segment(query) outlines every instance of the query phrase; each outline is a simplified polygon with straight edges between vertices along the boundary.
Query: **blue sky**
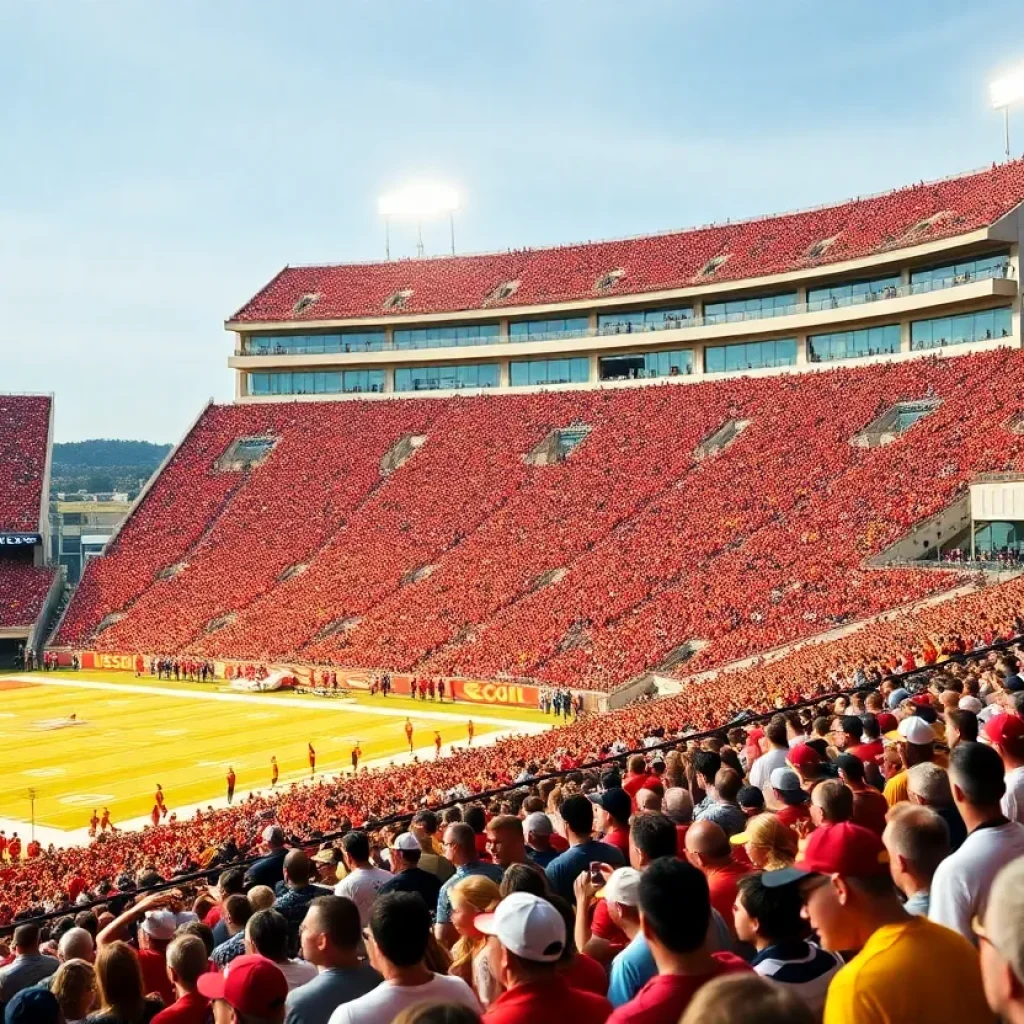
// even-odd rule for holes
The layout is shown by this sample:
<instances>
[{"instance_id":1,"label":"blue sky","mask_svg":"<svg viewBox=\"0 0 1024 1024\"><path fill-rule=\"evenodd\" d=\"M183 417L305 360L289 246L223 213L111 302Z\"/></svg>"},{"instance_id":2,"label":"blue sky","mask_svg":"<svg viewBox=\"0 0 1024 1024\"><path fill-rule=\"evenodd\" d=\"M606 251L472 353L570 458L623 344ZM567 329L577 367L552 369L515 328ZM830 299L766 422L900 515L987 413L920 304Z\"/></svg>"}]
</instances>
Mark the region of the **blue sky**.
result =
<instances>
[{"instance_id":1,"label":"blue sky","mask_svg":"<svg viewBox=\"0 0 1024 1024\"><path fill-rule=\"evenodd\" d=\"M176 441L207 398L230 399L233 386L223 320L285 263L374 259L384 256L376 196L410 178L434 177L456 185L465 198L456 231L460 251L496 249L633 234L811 205L978 167L1002 156L1001 117L988 107L987 80L1024 60L1024 3L930 0L719 0L715 3L603 0L376 0L372 2L276 0L0 0L0 389L55 392L58 441L107 436ZM413 255L412 230L394 233L393 253ZM427 230L427 251L444 249L447 229ZM1016 117L1014 150L1024 151L1024 109Z\"/></svg>"}]
</instances>

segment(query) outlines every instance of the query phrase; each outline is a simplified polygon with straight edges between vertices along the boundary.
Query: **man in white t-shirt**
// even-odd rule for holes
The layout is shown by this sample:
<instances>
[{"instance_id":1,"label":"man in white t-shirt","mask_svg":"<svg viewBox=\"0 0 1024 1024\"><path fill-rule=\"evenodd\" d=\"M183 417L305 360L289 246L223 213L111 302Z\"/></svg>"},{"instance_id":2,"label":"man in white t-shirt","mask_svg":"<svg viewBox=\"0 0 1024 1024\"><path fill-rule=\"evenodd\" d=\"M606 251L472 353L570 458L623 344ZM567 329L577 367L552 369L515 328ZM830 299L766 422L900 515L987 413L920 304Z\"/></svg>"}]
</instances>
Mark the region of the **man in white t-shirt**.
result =
<instances>
[{"instance_id":1,"label":"man in white t-shirt","mask_svg":"<svg viewBox=\"0 0 1024 1024\"><path fill-rule=\"evenodd\" d=\"M954 801L968 831L968 836L958 850L940 863L933 878L930 900L929 919L960 933L972 942L975 938L971 925L973 919L984 915L993 880L1003 866L1024 854L1024 824L1007 820L1000 803L1005 790L1003 762L993 748L979 743L961 743L951 752L949 769Z\"/></svg>"},{"instance_id":2,"label":"man in white t-shirt","mask_svg":"<svg viewBox=\"0 0 1024 1024\"><path fill-rule=\"evenodd\" d=\"M770 775L775 768L786 768L789 749L786 721L782 715L776 715L770 720L765 728L765 735L761 742L762 754L755 759L749 771L750 784L762 790L766 796L770 796Z\"/></svg>"},{"instance_id":3,"label":"man in white t-shirt","mask_svg":"<svg viewBox=\"0 0 1024 1024\"><path fill-rule=\"evenodd\" d=\"M430 913L418 893L395 892L381 895L374 905L366 938L371 964L386 980L365 995L339 1006L331 1015L328 1024L386 1024L408 1007L423 1002L460 1004L480 1014L482 1008L471 988L460 978L433 973L424 963L431 927Z\"/></svg>"},{"instance_id":4,"label":"man in white t-shirt","mask_svg":"<svg viewBox=\"0 0 1024 1024\"><path fill-rule=\"evenodd\" d=\"M343 859L349 873L334 889L334 895L350 898L359 910L361 927L365 927L369 920L371 909L381 887L392 879L391 873L383 869L375 867L370 861L370 846L367 834L361 831L351 831L344 836L341 843Z\"/></svg>"},{"instance_id":5,"label":"man in white t-shirt","mask_svg":"<svg viewBox=\"0 0 1024 1024\"><path fill-rule=\"evenodd\" d=\"M245 936L245 952L249 955L260 955L275 963L285 977L290 991L303 985L317 977L317 968L307 961L293 959L288 956L289 932L287 920L278 910L265 909L255 913L247 922Z\"/></svg>"},{"instance_id":6,"label":"man in white t-shirt","mask_svg":"<svg viewBox=\"0 0 1024 1024\"><path fill-rule=\"evenodd\" d=\"M1024 823L1024 720L1012 713L1005 713L989 720L984 727L984 737L998 752L1003 762L1005 773L1004 780L1006 791L1001 801L1002 811L1009 820Z\"/></svg>"}]
</instances>

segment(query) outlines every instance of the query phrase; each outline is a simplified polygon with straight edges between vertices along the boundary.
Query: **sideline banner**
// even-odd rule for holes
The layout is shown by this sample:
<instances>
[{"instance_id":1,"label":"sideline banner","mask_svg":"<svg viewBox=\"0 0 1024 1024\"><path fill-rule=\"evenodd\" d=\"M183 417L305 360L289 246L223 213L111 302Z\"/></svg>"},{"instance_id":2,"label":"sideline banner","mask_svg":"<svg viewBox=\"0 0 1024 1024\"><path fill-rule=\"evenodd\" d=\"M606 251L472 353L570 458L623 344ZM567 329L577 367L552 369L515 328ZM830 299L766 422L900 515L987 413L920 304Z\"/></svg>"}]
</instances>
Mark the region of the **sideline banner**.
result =
<instances>
[{"instance_id":1,"label":"sideline banner","mask_svg":"<svg viewBox=\"0 0 1024 1024\"><path fill-rule=\"evenodd\" d=\"M447 697L473 703L503 706L538 708L540 691L539 686L523 683L480 680L446 679ZM81 668L126 671L135 672L135 655L83 651L79 655ZM364 690L369 688L372 673L336 668L340 684L351 689ZM391 673L391 691L397 695L409 696L414 677L409 674ZM300 685L310 686L310 667L285 666L284 670L296 677ZM227 664L237 668L239 663L219 661L214 662L218 678L223 680ZM325 668L317 666L312 670L318 682ZM145 668L148 673L149 658L144 658Z\"/></svg>"}]
</instances>

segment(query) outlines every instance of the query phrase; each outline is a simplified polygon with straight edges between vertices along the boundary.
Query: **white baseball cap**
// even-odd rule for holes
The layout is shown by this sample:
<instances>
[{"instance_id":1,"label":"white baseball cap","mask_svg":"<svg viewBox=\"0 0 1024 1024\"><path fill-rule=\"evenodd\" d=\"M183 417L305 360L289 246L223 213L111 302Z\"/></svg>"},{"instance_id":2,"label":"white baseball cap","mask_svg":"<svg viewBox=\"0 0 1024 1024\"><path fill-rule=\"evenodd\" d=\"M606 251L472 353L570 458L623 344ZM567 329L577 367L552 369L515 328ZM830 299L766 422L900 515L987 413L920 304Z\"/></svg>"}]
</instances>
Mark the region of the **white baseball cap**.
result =
<instances>
[{"instance_id":1,"label":"white baseball cap","mask_svg":"<svg viewBox=\"0 0 1024 1024\"><path fill-rule=\"evenodd\" d=\"M977 715L982 711L984 706L980 699L970 695L965 695L958 701L958 709L971 712Z\"/></svg>"},{"instance_id":2,"label":"white baseball cap","mask_svg":"<svg viewBox=\"0 0 1024 1024\"><path fill-rule=\"evenodd\" d=\"M152 938L161 941L168 941L174 937L178 924L176 916L173 912L163 909L147 911L140 927Z\"/></svg>"},{"instance_id":3,"label":"white baseball cap","mask_svg":"<svg viewBox=\"0 0 1024 1024\"><path fill-rule=\"evenodd\" d=\"M603 895L607 902L634 907L639 906L639 886L641 876L640 872L630 867L621 867L613 871L605 885Z\"/></svg>"},{"instance_id":4,"label":"white baseball cap","mask_svg":"<svg viewBox=\"0 0 1024 1024\"><path fill-rule=\"evenodd\" d=\"M566 938L565 922L560 913L552 904L530 893L516 892L504 899L493 913L477 915L473 926L483 934L496 936L504 947L517 956L533 962L554 962L560 958L565 948Z\"/></svg>"},{"instance_id":5,"label":"white baseball cap","mask_svg":"<svg viewBox=\"0 0 1024 1024\"><path fill-rule=\"evenodd\" d=\"M391 848L401 851L421 851L420 843L414 835L408 832L404 832L397 836L391 844Z\"/></svg>"},{"instance_id":6,"label":"white baseball cap","mask_svg":"<svg viewBox=\"0 0 1024 1024\"><path fill-rule=\"evenodd\" d=\"M912 745L923 746L934 743L936 739L936 734L932 726L921 718L916 716L911 716L900 721L896 730L886 733L884 738L895 741L902 740Z\"/></svg>"}]
</instances>

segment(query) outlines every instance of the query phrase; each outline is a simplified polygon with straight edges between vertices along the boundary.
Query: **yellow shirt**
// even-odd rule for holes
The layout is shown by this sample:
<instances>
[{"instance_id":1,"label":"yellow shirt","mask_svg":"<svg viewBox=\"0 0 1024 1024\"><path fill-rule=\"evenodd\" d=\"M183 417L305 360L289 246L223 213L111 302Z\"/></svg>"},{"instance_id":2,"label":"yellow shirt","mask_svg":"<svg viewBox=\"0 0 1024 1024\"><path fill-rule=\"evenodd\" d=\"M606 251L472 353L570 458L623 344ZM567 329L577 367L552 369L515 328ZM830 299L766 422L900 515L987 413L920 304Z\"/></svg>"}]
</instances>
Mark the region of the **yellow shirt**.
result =
<instances>
[{"instance_id":1,"label":"yellow shirt","mask_svg":"<svg viewBox=\"0 0 1024 1024\"><path fill-rule=\"evenodd\" d=\"M835 975L828 990L823 1024L930 1024L943 1021L982 1024L994 1020L984 996L977 952L968 941L958 934L923 917L914 916L901 923L882 927L873 934L861 952Z\"/></svg>"},{"instance_id":2,"label":"yellow shirt","mask_svg":"<svg viewBox=\"0 0 1024 1024\"><path fill-rule=\"evenodd\" d=\"M904 769L893 776L885 783L883 794L890 808L898 803L909 800L908 772Z\"/></svg>"}]
</instances>

